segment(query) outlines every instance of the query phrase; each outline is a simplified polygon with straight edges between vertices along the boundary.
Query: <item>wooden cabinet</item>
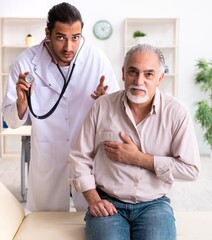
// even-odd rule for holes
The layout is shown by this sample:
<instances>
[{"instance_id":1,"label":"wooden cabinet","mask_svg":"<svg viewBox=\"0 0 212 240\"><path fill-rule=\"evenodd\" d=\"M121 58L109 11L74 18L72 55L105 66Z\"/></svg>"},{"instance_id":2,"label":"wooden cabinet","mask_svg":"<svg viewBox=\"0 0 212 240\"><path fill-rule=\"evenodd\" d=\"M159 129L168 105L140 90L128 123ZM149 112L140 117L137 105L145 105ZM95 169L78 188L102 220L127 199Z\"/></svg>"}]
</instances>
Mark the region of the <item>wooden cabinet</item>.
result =
<instances>
[{"instance_id":1,"label":"wooden cabinet","mask_svg":"<svg viewBox=\"0 0 212 240\"><path fill-rule=\"evenodd\" d=\"M4 95L8 77L8 72L11 65L15 60L18 55L26 48L29 47L28 43L37 44L42 41L45 36L46 18L0 18L0 55L1 59L0 64L0 78L1 82L0 87L0 103L2 107L2 100ZM20 136L10 134L10 135L5 134L1 134L1 155L4 156L8 153L13 153L20 152L20 148L21 144ZM5 125L3 121L2 114L0 116L0 126L1 133L4 129ZM30 34L32 38L29 40L33 40L27 43L26 38Z\"/></svg>"},{"instance_id":2,"label":"wooden cabinet","mask_svg":"<svg viewBox=\"0 0 212 240\"><path fill-rule=\"evenodd\" d=\"M125 20L125 53L132 46L138 43L133 37L133 33L136 31L144 32L147 35L141 39L142 42L151 44L159 48L163 53L165 58L166 64L166 70L165 77L160 87L161 91L165 92L174 96L177 96L177 88L178 66L178 23L180 21L176 18L129 18Z\"/></svg>"}]
</instances>

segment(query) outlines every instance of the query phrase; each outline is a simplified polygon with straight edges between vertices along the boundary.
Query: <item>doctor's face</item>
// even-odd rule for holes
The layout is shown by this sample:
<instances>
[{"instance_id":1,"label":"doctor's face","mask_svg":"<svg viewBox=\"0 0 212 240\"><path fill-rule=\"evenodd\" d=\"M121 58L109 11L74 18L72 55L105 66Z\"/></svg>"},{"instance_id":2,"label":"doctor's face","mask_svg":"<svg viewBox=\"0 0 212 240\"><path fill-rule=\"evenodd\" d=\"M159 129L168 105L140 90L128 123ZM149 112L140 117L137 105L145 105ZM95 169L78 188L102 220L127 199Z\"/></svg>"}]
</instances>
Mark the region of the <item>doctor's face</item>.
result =
<instances>
[{"instance_id":1,"label":"doctor's face","mask_svg":"<svg viewBox=\"0 0 212 240\"><path fill-rule=\"evenodd\" d=\"M53 52L54 56L57 60L60 66L68 66L74 57L77 51L80 44L80 41L82 37L81 32L81 25L80 21L78 21L71 24L64 23L60 22L56 22L51 32L47 29L46 30L46 37L50 40L49 44Z\"/></svg>"}]
</instances>

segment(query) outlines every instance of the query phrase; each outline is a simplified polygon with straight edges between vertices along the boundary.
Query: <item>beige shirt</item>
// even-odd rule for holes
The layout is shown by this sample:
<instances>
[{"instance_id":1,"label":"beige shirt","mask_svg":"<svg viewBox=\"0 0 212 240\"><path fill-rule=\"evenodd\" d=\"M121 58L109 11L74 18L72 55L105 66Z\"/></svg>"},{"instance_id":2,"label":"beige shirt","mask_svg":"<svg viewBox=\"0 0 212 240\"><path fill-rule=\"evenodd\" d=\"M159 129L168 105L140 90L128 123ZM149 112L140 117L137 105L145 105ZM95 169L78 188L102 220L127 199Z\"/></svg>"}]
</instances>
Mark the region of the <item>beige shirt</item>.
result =
<instances>
[{"instance_id":1,"label":"beige shirt","mask_svg":"<svg viewBox=\"0 0 212 240\"><path fill-rule=\"evenodd\" d=\"M95 101L90 112L87 117L70 154L70 162L72 177L71 182L77 191L83 192L88 190L93 189L97 186L108 194L122 201L130 203L137 203L143 201L149 201L160 197L168 193L174 181L178 180L183 181L195 181L199 173L199 169L200 163L198 147L191 117L186 107L176 99L170 96L162 94L157 90L151 111L147 117L140 123L136 125L130 109L126 100L125 91L121 91L101 97ZM112 160L107 157L104 151L103 146L104 141L113 141L122 142L118 134L122 131L129 135L140 151L154 156L154 165L155 173L134 165L127 165Z\"/></svg>"}]
</instances>

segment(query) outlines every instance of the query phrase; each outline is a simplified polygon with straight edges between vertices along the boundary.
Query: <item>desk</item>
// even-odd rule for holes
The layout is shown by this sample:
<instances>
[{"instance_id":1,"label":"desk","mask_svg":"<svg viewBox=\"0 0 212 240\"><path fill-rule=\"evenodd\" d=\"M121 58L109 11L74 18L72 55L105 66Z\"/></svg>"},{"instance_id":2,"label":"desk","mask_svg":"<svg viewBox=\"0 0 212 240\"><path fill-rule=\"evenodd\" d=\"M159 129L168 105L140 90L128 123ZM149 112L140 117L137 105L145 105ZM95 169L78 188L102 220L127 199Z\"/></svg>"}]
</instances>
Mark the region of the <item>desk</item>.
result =
<instances>
[{"instance_id":1,"label":"desk","mask_svg":"<svg viewBox=\"0 0 212 240\"><path fill-rule=\"evenodd\" d=\"M24 202L26 201L26 187L25 168L25 163L27 163L27 171L29 167L30 157L30 142L31 130L31 126L21 126L21 127L14 129L8 128L4 129L1 133L1 135L6 136L13 136L13 135L17 136L21 136L22 145L21 146L21 195Z\"/></svg>"}]
</instances>

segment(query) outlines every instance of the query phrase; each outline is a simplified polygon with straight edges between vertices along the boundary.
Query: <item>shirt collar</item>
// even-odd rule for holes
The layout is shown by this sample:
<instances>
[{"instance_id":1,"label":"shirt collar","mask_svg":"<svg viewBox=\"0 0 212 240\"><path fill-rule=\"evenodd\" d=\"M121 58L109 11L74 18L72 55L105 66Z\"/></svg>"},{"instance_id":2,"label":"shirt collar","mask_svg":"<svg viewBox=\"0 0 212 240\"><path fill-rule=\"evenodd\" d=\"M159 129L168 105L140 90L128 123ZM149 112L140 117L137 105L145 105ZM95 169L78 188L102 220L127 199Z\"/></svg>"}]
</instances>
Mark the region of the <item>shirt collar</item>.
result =
<instances>
[{"instance_id":1,"label":"shirt collar","mask_svg":"<svg viewBox=\"0 0 212 240\"><path fill-rule=\"evenodd\" d=\"M152 106L152 108L151 112L155 113L156 114L159 109L160 103L160 91L158 87L156 90L156 91Z\"/></svg>"}]
</instances>

